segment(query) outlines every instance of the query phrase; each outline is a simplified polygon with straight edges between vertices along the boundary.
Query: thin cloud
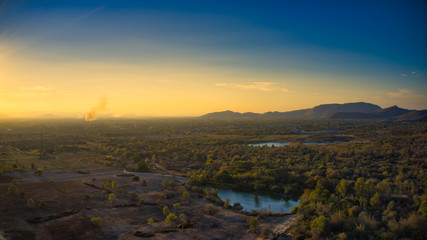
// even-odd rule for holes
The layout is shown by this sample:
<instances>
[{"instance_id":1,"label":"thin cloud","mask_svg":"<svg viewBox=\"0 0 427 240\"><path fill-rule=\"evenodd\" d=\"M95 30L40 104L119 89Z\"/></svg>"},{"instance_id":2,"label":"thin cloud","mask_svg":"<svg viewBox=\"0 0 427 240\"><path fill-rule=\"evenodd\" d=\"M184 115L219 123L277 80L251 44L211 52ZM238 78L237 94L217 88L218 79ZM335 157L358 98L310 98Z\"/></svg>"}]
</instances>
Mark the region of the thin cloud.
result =
<instances>
[{"instance_id":1,"label":"thin cloud","mask_svg":"<svg viewBox=\"0 0 427 240\"><path fill-rule=\"evenodd\" d=\"M400 76L406 77L409 75L405 73L403 73L399 75L402 75Z\"/></svg>"},{"instance_id":2,"label":"thin cloud","mask_svg":"<svg viewBox=\"0 0 427 240\"><path fill-rule=\"evenodd\" d=\"M40 86L33 86L31 87L21 87L22 90L26 91L43 92L52 91L53 89L52 87Z\"/></svg>"},{"instance_id":3,"label":"thin cloud","mask_svg":"<svg viewBox=\"0 0 427 240\"><path fill-rule=\"evenodd\" d=\"M415 74L418 72L414 71L410 73Z\"/></svg>"},{"instance_id":4,"label":"thin cloud","mask_svg":"<svg viewBox=\"0 0 427 240\"><path fill-rule=\"evenodd\" d=\"M281 91L285 93L288 93L289 91L290 90L286 88L282 88Z\"/></svg>"},{"instance_id":5,"label":"thin cloud","mask_svg":"<svg viewBox=\"0 0 427 240\"><path fill-rule=\"evenodd\" d=\"M70 26L72 26L83 20L88 17L103 9L106 6L100 6L91 10L79 17L73 20L69 25Z\"/></svg>"},{"instance_id":6,"label":"thin cloud","mask_svg":"<svg viewBox=\"0 0 427 240\"><path fill-rule=\"evenodd\" d=\"M396 92L387 92L387 96L392 97L402 97L410 95L411 91L407 89L405 89L401 88L403 89L398 89L398 91Z\"/></svg>"},{"instance_id":7,"label":"thin cloud","mask_svg":"<svg viewBox=\"0 0 427 240\"><path fill-rule=\"evenodd\" d=\"M223 87L227 87L239 89L249 89L265 91L272 91L276 88L273 86L277 84L274 82L251 82L247 83L219 83L215 84L216 86Z\"/></svg>"}]
</instances>

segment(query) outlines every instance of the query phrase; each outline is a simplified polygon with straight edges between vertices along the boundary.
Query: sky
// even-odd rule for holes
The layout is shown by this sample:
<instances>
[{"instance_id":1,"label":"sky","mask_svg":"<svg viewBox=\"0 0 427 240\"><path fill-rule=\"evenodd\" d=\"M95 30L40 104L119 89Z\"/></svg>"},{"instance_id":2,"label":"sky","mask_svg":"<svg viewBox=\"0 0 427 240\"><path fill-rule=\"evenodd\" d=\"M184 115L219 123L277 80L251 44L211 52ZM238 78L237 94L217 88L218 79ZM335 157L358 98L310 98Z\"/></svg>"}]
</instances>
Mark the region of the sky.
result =
<instances>
[{"instance_id":1,"label":"sky","mask_svg":"<svg viewBox=\"0 0 427 240\"><path fill-rule=\"evenodd\" d=\"M416 1L249 1L167 1L57 0L0 0L0 117L63 116L81 118L89 114L112 116L197 116L210 112L228 110L243 112L287 111L312 107L322 103L371 102L384 108L395 105L411 109L427 109L427 5L424 0Z\"/></svg>"}]
</instances>

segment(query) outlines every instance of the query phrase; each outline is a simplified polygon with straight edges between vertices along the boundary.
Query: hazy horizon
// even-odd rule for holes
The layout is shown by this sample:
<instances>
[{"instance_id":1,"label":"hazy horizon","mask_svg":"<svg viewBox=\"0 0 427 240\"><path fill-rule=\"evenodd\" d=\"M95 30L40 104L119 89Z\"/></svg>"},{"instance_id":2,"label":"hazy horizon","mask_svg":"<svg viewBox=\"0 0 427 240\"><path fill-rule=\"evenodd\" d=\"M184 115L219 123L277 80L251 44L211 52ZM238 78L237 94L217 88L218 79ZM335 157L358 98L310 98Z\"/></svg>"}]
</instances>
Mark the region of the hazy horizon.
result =
<instances>
[{"instance_id":1,"label":"hazy horizon","mask_svg":"<svg viewBox=\"0 0 427 240\"><path fill-rule=\"evenodd\" d=\"M0 117L18 118L48 115L77 118L104 116L123 117L131 114L137 117L196 117L207 113L229 110L240 112L292 111L332 103L369 102L384 108L396 105L402 108L421 110L427 108L427 26L426 3L422 1L403 2L399 1L346 3L338 1L318 2L294 2L278 1L260 2L234 1L181 2L169 1L48 1L0 0Z\"/></svg>"}]
</instances>

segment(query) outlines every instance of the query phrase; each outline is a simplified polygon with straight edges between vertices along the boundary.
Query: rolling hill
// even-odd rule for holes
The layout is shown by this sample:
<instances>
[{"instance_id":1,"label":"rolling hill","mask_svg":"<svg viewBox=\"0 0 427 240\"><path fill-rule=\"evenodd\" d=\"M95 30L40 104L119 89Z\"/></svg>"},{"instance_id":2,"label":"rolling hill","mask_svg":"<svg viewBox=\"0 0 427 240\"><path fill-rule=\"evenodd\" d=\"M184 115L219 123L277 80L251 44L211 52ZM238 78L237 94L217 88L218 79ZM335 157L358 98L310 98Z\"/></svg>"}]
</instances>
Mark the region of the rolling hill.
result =
<instances>
[{"instance_id":1,"label":"rolling hill","mask_svg":"<svg viewBox=\"0 0 427 240\"><path fill-rule=\"evenodd\" d=\"M420 110L422 111L404 109L394 106L384 109L374 104L362 102L355 103L333 104L327 104L316 106L312 108L285 112L267 112L262 114L249 112L245 113L234 112L229 110L226 111L209 113L202 116L199 118L206 119L215 119L219 120L236 119L280 119L284 118L293 119L316 119L320 118L333 119L382 119L408 121L426 121L427 115L427 110Z\"/></svg>"}]
</instances>

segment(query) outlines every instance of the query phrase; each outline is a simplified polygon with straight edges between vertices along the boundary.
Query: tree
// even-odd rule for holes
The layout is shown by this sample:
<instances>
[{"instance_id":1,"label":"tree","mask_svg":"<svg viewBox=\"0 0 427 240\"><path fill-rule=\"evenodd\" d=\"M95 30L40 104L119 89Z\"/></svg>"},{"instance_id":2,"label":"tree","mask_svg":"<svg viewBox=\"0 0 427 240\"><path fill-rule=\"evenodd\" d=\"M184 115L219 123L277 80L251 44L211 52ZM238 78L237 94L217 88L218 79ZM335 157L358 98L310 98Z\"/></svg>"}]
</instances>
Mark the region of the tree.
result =
<instances>
[{"instance_id":1,"label":"tree","mask_svg":"<svg viewBox=\"0 0 427 240\"><path fill-rule=\"evenodd\" d=\"M370 205L375 208L378 208L379 207L381 203L380 194L377 192L370 200Z\"/></svg>"},{"instance_id":2,"label":"tree","mask_svg":"<svg viewBox=\"0 0 427 240\"><path fill-rule=\"evenodd\" d=\"M343 198L351 191L352 183L351 181L344 179L342 179L339 184L338 184L336 188L336 192L338 193L341 198Z\"/></svg>"},{"instance_id":3,"label":"tree","mask_svg":"<svg viewBox=\"0 0 427 240\"><path fill-rule=\"evenodd\" d=\"M148 166L145 162L141 161L137 163L135 167L135 171L140 172L148 172L149 170Z\"/></svg>"}]
</instances>

